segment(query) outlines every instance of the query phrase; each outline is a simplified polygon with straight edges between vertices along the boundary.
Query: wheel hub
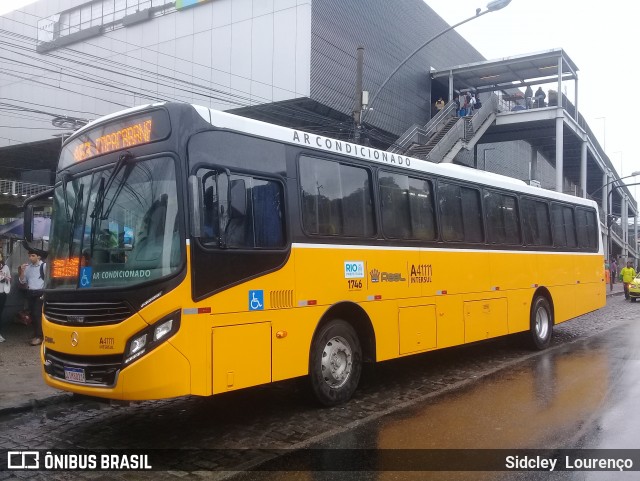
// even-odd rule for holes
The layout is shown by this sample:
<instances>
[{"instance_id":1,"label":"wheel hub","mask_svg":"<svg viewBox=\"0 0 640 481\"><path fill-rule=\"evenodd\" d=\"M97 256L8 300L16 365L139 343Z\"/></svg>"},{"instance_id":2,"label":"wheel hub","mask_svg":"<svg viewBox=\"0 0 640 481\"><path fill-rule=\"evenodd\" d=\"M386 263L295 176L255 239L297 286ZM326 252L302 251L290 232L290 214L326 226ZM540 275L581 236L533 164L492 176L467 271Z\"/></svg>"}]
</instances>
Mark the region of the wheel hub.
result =
<instances>
[{"instance_id":1,"label":"wheel hub","mask_svg":"<svg viewBox=\"0 0 640 481\"><path fill-rule=\"evenodd\" d=\"M323 378L328 385L333 388L338 388L345 384L349 378L352 370L352 359L353 355L352 350L348 342L339 335L330 339L325 346L322 355L322 362L321 362Z\"/></svg>"},{"instance_id":2,"label":"wheel hub","mask_svg":"<svg viewBox=\"0 0 640 481\"><path fill-rule=\"evenodd\" d=\"M547 311L543 308L539 308L536 313L536 322L535 326L536 334L539 339L546 339L549 330L549 326L550 320Z\"/></svg>"}]
</instances>

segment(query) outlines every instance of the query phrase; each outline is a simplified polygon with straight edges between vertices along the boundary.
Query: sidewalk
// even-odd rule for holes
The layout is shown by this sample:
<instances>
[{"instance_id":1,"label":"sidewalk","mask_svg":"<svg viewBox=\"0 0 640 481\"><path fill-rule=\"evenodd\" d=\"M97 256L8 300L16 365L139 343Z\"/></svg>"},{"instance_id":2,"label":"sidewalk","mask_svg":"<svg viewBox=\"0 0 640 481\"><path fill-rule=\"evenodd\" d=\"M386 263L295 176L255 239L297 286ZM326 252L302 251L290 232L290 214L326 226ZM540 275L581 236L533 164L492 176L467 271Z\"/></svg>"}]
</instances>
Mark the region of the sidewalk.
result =
<instances>
[{"instance_id":1,"label":"sidewalk","mask_svg":"<svg viewBox=\"0 0 640 481\"><path fill-rule=\"evenodd\" d=\"M33 335L32 327L16 324L11 320L5 320L0 331L5 340L0 346L0 416L10 412L23 411L35 407L70 399L71 395L47 386L42 379L39 348L28 344Z\"/></svg>"},{"instance_id":2,"label":"sidewalk","mask_svg":"<svg viewBox=\"0 0 640 481\"><path fill-rule=\"evenodd\" d=\"M31 327L15 324L11 321L5 321L0 332L7 341L0 343L0 416L8 413L24 411L37 407L71 400L72 394L54 389L46 385L42 378L38 347L31 346L27 343L32 337ZM617 282L611 291L607 287L607 297L623 295L622 283Z\"/></svg>"}]
</instances>

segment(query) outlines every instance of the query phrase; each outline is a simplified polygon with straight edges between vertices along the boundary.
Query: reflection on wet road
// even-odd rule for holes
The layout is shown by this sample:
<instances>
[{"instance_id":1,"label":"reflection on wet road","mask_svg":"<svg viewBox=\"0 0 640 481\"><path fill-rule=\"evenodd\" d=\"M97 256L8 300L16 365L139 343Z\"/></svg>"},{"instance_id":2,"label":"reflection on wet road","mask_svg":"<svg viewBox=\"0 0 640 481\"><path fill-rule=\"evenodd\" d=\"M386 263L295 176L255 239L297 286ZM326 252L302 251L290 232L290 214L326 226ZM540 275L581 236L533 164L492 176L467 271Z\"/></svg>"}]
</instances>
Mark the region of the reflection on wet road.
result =
<instances>
[{"instance_id":1,"label":"reflection on wet road","mask_svg":"<svg viewBox=\"0 0 640 481\"><path fill-rule=\"evenodd\" d=\"M315 449L547 449L640 449L640 318L635 322L629 322L602 334L541 353L516 366L500 371L466 387L428 400L420 404L380 418L350 431L323 440L309 447ZM378 480L407 479L498 479L563 479L579 480L640 479L639 472L504 472L489 473L382 471L378 472L342 472L339 479L374 479ZM240 479L281 479L338 479L333 472L310 472L246 473Z\"/></svg>"}]
</instances>

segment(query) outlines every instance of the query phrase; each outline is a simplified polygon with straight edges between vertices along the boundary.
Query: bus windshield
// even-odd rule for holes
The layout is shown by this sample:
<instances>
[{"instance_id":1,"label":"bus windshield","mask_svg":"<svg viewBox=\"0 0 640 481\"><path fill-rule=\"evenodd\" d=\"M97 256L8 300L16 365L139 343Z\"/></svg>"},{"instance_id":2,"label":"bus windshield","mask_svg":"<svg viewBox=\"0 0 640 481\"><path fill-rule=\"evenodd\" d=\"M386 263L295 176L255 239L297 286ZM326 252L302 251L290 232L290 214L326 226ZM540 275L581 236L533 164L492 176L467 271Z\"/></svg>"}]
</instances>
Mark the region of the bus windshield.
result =
<instances>
[{"instance_id":1,"label":"bus windshield","mask_svg":"<svg viewBox=\"0 0 640 481\"><path fill-rule=\"evenodd\" d=\"M85 288L100 287L126 287L169 275L178 269L182 258L182 244L179 239L176 175L174 159L163 157L138 162L130 158L107 169L63 180L55 189L49 261L50 271L49 287Z\"/></svg>"}]
</instances>

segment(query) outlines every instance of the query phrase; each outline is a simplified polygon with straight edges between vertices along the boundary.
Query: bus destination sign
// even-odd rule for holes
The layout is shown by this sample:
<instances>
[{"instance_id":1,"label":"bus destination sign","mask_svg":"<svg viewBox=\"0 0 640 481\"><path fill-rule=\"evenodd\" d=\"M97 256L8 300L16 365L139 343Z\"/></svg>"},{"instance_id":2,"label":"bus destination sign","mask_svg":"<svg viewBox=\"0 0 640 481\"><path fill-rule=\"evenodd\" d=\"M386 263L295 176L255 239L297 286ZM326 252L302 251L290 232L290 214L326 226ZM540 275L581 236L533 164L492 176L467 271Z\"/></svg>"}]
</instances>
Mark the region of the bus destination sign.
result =
<instances>
[{"instance_id":1,"label":"bus destination sign","mask_svg":"<svg viewBox=\"0 0 640 481\"><path fill-rule=\"evenodd\" d=\"M59 169L63 169L74 163L83 161L109 153L142 145L166 138L170 131L169 122L166 112L161 110L155 110L143 114L127 117L101 125L83 132L66 145L62 151Z\"/></svg>"},{"instance_id":2,"label":"bus destination sign","mask_svg":"<svg viewBox=\"0 0 640 481\"><path fill-rule=\"evenodd\" d=\"M75 161L80 161L111 152L151 142L152 119L143 119L137 123L114 131L93 139L86 140L75 147L73 151L73 156Z\"/></svg>"}]
</instances>

